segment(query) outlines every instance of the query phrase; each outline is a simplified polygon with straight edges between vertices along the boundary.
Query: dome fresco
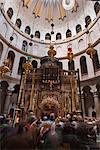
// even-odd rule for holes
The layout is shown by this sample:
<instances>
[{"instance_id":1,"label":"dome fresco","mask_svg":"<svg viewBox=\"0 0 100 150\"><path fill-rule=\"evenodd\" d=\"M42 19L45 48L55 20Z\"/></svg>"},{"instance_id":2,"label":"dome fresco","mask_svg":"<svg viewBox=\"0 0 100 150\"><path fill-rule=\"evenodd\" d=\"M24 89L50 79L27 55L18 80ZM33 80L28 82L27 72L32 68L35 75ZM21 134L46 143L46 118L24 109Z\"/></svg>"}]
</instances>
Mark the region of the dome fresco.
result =
<instances>
[{"instance_id":1,"label":"dome fresco","mask_svg":"<svg viewBox=\"0 0 100 150\"><path fill-rule=\"evenodd\" d=\"M22 18L22 26L30 26L32 32L38 31L43 32L51 33L51 26L52 22L54 24L54 28L52 29L55 31L55 35L59 30L62 34L69 29L72 31L72 36L76 36L76 32L75 28L79 23L81 26L83 31L85 28L85 17L91 14L91 20L93 21L95 18L96 17L95 12L91 13L91 9L92 11L94 7L94 3L93 1L83 0L72 0L75 1L74 5L71 9L67 10L65 10L63 6L63 1L64 3L67 1L63 0L17 0L19 1L15 0L13 3L13 0L9 0L11 1L6 1L5 6L5 11L9 10L8 9L8 6L12 6L14 17L13 15L12 22L15 22L15 18ZM63 40L65 37L65 35L63 35L62 38ZM69 4L68 6L70 7ZM69 0L68 1L69 3ZM70 2L71 4L71 1Z\"/></svg>"}]
</instances>

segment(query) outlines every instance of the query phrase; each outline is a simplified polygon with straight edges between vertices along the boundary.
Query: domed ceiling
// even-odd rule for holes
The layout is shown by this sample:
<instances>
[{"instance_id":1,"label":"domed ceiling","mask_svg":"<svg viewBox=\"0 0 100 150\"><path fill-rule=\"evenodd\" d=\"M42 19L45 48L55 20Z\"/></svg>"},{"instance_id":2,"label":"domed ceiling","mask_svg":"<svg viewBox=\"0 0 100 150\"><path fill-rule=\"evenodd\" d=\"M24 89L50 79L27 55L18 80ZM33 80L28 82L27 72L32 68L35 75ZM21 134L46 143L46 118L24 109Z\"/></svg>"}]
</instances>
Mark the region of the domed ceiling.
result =
<instances>
[{"instance_id":1,"label":"domed ceiling","mask_svg":"<svg viewBox=\"0 0 100 150\"><path fill-rule=\"evenodd\" d=\"M28 9L32 10L33 15L34 13L35 18L39 17L43 17L44 15L44 19L48 21L48 22L53 21L55 21L55 19L62 20L62 21L66 20L65 18L69 19L67 17L69 14L71 18L74 13L76 14L83 10L85 6L83 6L87 4L85 3L90 1L88 0L22 0L23 2L23 6L28 8ZM30 9L31 8L33 9Z\"/></svg>"},{"instance_id":2,"label":"domed ceiling","mask_svg":"<svg viewBox=\"0 0 100 150\"><path fill-rule=\"evenodd\" d=\"M53 23L54 25L54 29L57 28L62 30L62 27L65 30L64 28L69 28L69 26L70 26L72 30L73 26L73 22L76 22L76 24L79 24L81 20L85 21L85 19L84 19L87 14L86 15L85 8L86 10L89 6L89 12L91 7L90 4L93 3L91 0L22 0L23 2L23 6L25 10L26 11L30 11L36 21L35 20L35 25L36 23L38 27L39 26L38 22L41 22L41 29L43 26L46 30L47 27L50 32L51 28L50 24ZM70 25L71 24L71 27Z\"/></svg>"}]
</instances>

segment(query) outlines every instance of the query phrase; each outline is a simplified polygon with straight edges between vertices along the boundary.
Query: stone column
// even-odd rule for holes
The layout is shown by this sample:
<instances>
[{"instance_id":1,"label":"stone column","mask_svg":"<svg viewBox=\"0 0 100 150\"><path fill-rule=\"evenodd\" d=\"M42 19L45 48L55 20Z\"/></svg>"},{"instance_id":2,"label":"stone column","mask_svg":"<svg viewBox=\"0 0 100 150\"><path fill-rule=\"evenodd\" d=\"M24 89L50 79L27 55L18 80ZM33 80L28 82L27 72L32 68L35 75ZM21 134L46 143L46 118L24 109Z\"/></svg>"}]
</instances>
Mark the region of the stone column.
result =
<instances>
[{"instance_id":1,"label":"stone column","mask_svg":"<svg viewBox=\"0 0 100 150\"><path fill-rule=\"evenodd\" d=\"M98 97L97 92L95 92L93 93L94 99L94 101L96 113L97 118L100 118L100 102Z\"/></svg>"},{"instance_id":2,"label":"stone column","mask_svg":"<svg viewBox=\"0 0 100 150\"><path fill-rule=\"evenodd\" d=\"M85 111L84 98L82 93L81 98L82 108L83 112L83 116L85 116Z\"/></svg>"},{"instance_id":3,"label":"stone column","mask_svg":"<svg viewBox=\"0 0 100 150\"><path fill-rule=\"evenodd\" d=\"M9 107L11 100L12 92L10 91L8 91L6 98L4 109L4 113L6 113L7 115Z\"/></svg>"}]
</instances>

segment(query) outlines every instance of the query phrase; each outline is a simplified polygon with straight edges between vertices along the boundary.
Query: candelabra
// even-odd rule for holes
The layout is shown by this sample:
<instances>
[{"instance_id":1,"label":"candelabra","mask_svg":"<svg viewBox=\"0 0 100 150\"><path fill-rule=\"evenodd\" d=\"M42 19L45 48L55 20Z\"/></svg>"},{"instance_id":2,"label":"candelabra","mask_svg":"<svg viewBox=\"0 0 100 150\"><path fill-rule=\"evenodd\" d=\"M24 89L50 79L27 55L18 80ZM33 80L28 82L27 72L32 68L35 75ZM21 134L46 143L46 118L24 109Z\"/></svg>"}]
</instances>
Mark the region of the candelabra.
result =
<instances>
[{"instance_id":1,"label":"candelabra","mask_svg":"<svg viewBox=\"0 0 100 150\"><path fill-rule=\"evenodd\" d=\"M21 116L20 114L22 113L22 119L23 117L24 107L24 103L25 89L26 82L27 76L33 68L32 67L31 61L31 57L28 57L28 61L27 59L26 63L23 64L24 71L21 79L20 89L18 99L17 106L15 111L16 111L14 119L14 125L16 123L15 120L19 112L19 114L20 118Z\"/></svg>"}]
</instances>

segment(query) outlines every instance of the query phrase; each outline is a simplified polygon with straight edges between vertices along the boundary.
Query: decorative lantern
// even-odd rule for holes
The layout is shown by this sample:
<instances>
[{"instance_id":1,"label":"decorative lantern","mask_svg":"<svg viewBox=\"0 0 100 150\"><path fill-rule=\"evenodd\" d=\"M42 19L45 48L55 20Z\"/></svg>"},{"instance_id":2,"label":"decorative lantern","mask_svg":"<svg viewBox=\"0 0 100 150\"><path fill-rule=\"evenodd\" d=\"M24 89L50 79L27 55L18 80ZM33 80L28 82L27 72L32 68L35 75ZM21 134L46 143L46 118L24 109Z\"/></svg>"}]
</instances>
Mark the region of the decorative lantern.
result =
<instances>
[{"instance_id":1,"label":"decorative lantern","mask_svg":"<svg viewBox=\"0 0 100 150\"><path fill-rule=\"evenodd\" d=\"M23 64L23 68L25 69L26 75L28 73L32 70L32 66L31 61L32 57L30 56L27 57L27 62Z\"/></svg>"},{"instance_id":2,"label":"decorative lantern","mask_svg":"<svg viewBox=\"0 0 100 150\"><path fill-rule=\"evenodd\" d=\"M68 49L67 57L69 61L72 61L74 56L73 51L72 53L72 48L70 46Z\"/></svg>"},{"instance_id":3,"label":"decorative lantern","mask_svg":"<svg viewBox=\"0 0 100 150\"><path fill-rule=\"evenodd\" d=\"M3 63L4 65L0 67L0 74L2 77L5 73L10 72L10 68L8 67L9 61L7 58Z\"/></svg>"},{"instance_id":4,"label":"decorative lantern","mask_svg":"<svg viewBox=\"0 0 100 150\"><path fill-rule=\"evenodd\" d=\"M96 51L95 50L92 44L90 43L88 43L88 47L86 51L87 54L90 55L90 58L93 59L93 55L94 56Z\"/></svg>"}]
</instances>

